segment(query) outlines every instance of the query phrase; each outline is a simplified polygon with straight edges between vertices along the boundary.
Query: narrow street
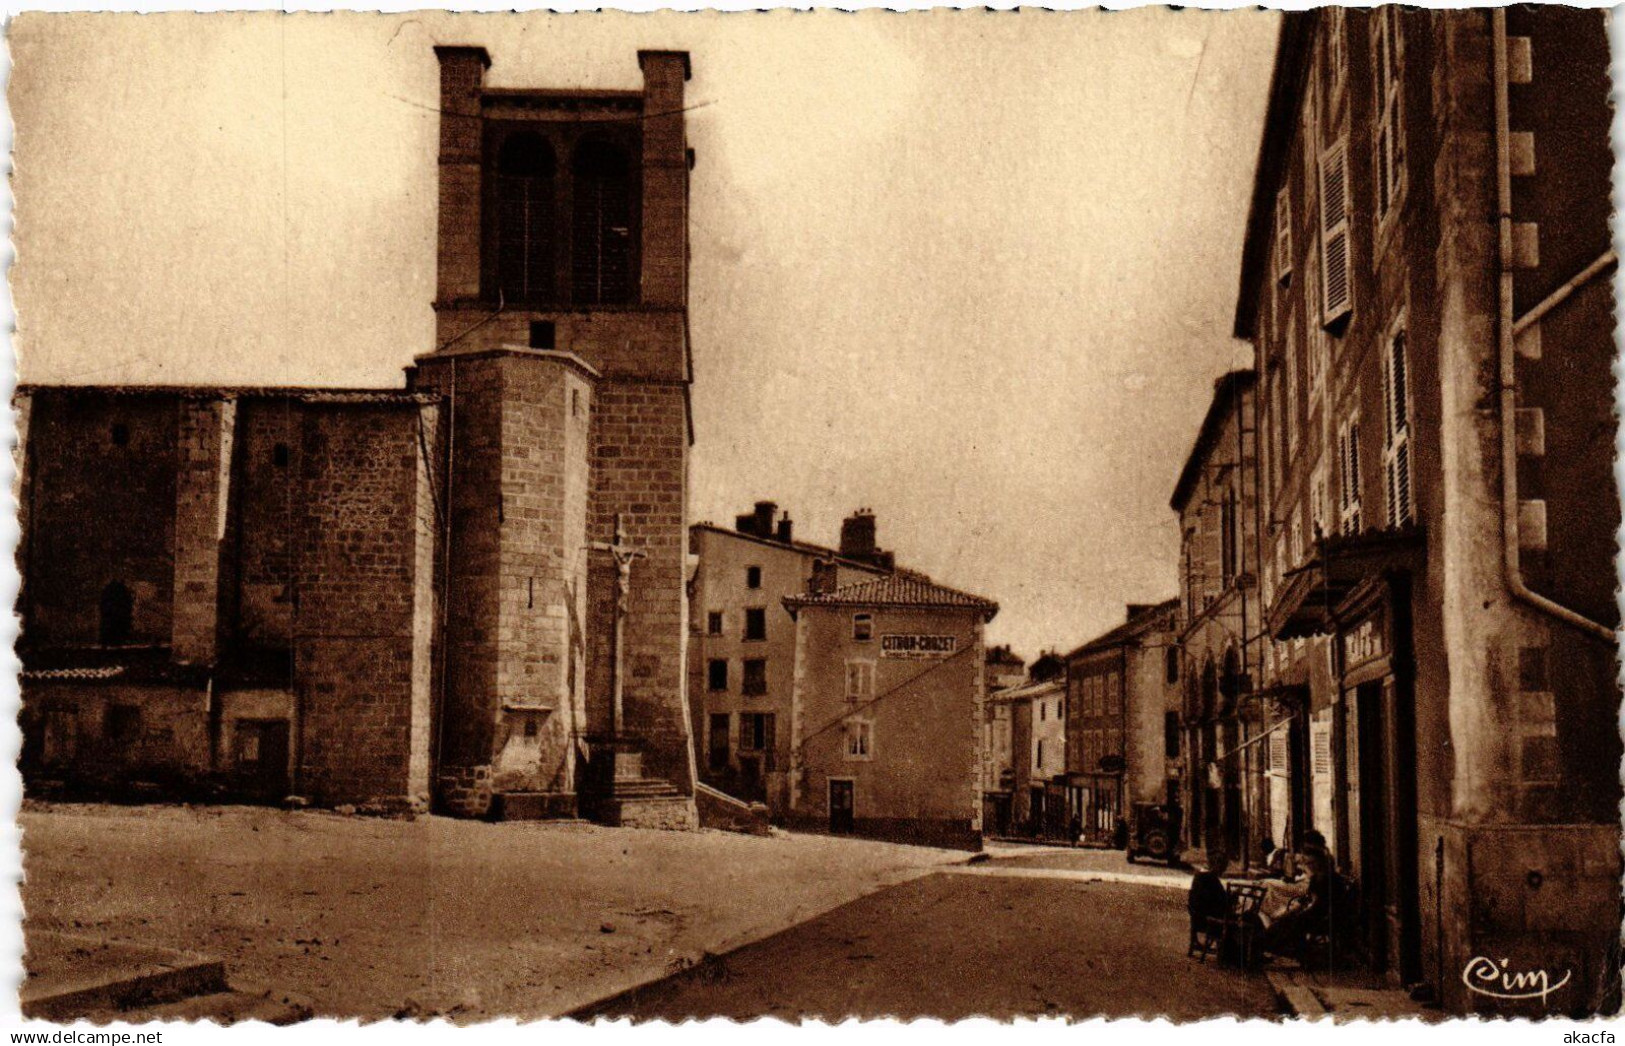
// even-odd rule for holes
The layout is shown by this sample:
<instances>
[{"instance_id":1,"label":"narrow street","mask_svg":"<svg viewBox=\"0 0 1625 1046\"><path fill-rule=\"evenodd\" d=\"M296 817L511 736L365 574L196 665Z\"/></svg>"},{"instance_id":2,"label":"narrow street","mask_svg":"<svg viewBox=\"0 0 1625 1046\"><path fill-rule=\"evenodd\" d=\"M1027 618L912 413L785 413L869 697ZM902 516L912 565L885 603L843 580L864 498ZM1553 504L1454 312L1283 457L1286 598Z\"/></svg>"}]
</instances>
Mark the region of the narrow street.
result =
<instances>
[{"instance_id":1,"label":"narrow street","mask_svg":"<svg viewBox=\"0 0 1625 1046\"><path fill-rule=\"evenodd\" d=\"M1276 1011L1264 977L1186 958L1185 891L1157 882L1088 882L1081 874L1107 862L1102 855L1093 859L991 862L958 872L933 874L872 894L695 969L597 1005L575 1016L650 1019L781 1017L839 1019L846 1016L959 1019L974 1017L1156 1017L1190 1020L1226 1014L1266 1018ZM1063 865L1047 878L1033 864Z\"/></svg>"}]
</instances>

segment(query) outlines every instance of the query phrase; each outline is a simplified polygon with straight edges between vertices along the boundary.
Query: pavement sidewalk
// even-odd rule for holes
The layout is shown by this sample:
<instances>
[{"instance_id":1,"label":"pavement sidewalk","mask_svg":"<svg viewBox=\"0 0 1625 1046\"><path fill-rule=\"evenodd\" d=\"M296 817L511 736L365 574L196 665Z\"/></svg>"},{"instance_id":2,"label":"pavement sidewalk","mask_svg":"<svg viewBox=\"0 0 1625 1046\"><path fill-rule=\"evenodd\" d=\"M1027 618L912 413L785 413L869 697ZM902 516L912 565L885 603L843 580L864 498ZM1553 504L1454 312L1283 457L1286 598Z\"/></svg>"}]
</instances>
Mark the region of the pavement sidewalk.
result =
<instances>
[{"instance_id":1,"label":"pavement sidewalk","mask_svg":"<svg viewBox=\"0 0 1625 1046\"><path fill-rule=\"evenodd\" d=\"M1327 1018L1339 1023L1356 1020L1393 1020L1416 1019L1435 1021L1443 1019L1442 1011L1429 1008L1414 1000L1405 991L1376 984L1369 974L1358 971L1309 971L1289 962L1265 971L1272 991L1289 1014L1309 1021Z\"/></svg>"}]
</instances>

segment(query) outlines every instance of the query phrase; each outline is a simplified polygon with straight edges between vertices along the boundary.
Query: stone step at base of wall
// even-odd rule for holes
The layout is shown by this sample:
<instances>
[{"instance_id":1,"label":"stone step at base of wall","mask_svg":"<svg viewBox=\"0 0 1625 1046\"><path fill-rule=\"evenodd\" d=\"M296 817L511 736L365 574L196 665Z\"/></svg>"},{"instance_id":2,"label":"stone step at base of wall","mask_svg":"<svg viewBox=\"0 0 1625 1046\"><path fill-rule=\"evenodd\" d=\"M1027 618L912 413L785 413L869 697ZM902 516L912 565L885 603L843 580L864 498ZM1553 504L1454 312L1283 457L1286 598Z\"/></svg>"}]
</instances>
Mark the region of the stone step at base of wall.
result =
<instances>
[{"instance_id":1,"label":"stone step at base of wall","mask_svg":"<svg viewBox=\"0 0 1625 1046\"><path fill-rule=\"evenodd\" d=\"M595 820L607 826L679 830L693 830L698 827L694 800L689 796L673 794L664 796L640 797L619 797L600 800L594 810Z\"/></svg>"},{"instance_id":2,"label":"stone step at base of wall","mask_svg":"<svg viewBox=\"0 0 1625 1046\"><path fill-rule=\"evenodd\" d=\"M502 821L553 821L573 823L586 823L580 820L576 793L551 792L511 791L498 793L494 798L494 819Z\"/></svg>"},{"instance_id":3,"label":"stone step at base of wall","mask_svg":"<svg viewBox=\"0 0 1625 1046\"><path fill-rule=\"evenodd\" d=\"M84 1015L94 1023L114 1020L130 1023L146 1023L154 1021L208 1021L224 1026L246 1021L257 1021L276 1026L291 1025L311 1018L314 1014L313 1004L303 997L244 986L156 1005Z\"/></svg>"},{"instance_id":4,"label":"stone step at base of wall","mask_svg":"<svg viewBox=\"0 0 1625 1046\"><path fill-rule=\"evenodd\" d=\"M174 950L44 931L27 933L26 978L20 993L21 1010L25 1017L62 1021L98 1012L121 1011L230 990L222 961Z\"/></svg>"}]
</instances>

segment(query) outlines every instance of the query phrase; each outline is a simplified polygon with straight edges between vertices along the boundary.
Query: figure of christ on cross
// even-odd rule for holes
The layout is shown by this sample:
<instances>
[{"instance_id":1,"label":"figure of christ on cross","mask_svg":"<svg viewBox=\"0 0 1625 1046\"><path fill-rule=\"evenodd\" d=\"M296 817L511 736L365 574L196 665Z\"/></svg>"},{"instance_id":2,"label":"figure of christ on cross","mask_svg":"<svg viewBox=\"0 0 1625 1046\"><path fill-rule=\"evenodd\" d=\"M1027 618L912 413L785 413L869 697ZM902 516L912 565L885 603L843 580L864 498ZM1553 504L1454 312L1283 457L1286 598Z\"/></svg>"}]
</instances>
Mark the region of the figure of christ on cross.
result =
<instances>
[{"instance_id":1,"label":"figure of christ on cross","mask_svg":"<svg viewBox=\"0 0 1625 1046\"><path fill-rule=\"evenodd\" d=\"M613 627L612 702L611 737L620 738L623 731L624 623L629 611L629 596L631 588L631 570L633 561L645 557L646 553L628 546L621 513L614 516L614 539L611 543L595 542L590 546L594 551L607 552L613 557L617 568L617 594Z\"/></svg>"}]
</instances>

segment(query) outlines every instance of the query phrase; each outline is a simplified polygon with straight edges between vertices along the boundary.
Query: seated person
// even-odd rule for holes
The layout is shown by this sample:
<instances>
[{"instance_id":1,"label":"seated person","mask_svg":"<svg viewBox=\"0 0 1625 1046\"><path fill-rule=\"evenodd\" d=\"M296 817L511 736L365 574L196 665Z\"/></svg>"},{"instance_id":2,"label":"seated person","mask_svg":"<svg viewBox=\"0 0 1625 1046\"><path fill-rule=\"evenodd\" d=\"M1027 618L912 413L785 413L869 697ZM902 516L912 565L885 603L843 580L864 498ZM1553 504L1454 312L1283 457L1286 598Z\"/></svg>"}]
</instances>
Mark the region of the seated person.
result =
<instances>
[{"instance_id":1,"label":"seated person","mask_svg":"<svg viewBox=\"0 0 1625 1046\"><path fill-rule=\"evenodd\" d=\"M1211 929L1208 919L1223 919L1228 912L1230 899L1222 878L1228 867L1228 855L1222 852L1214 852L1209 855L1207 870L1197 873L1193 878L1187 899L1191 936L1193 942L1199 931L1206 932Z\"/></svg>"},{"instance_id":2,"label":"seated person","mask_svg":"<svg viewBox=\"0 0 1625 1046\"><path fill-rule=\"evenodd\" d=\"M1331 926L1331 909L1334 902L1343 899L1345 888L1343 881L1332 867L1330 856L1325 849L1307 846L1302 858L1308 869L1307 892L1293 900L1281 914L1262 930L1258 940L1262 951L1278 954L1298 954L1309 936L1329 933Z\"/></svg>"}]
</instances>

